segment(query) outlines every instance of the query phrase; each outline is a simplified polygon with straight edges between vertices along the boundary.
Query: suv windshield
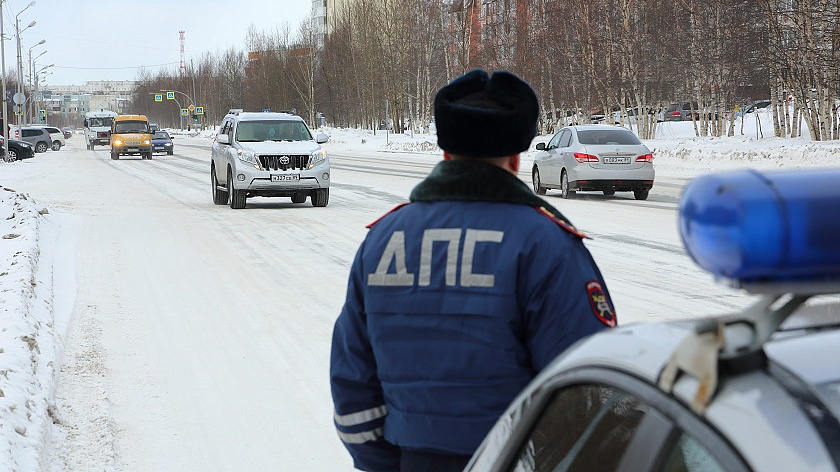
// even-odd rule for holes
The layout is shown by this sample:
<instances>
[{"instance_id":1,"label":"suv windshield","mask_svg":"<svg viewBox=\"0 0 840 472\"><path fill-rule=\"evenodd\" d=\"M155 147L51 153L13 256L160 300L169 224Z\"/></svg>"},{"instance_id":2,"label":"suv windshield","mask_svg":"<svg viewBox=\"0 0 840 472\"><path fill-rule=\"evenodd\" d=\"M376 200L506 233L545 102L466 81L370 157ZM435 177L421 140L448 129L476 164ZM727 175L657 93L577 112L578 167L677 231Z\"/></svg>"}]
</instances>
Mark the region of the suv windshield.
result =
<instances>
[{"instance_id":1,"label":"suv windshield","mask_svg":"<svg viewBox=\"0 0 840 472\"><path fill-rule=\"evenodd\" d=\"M304 141L311 140L312 137L305 123L295 120L264 120L260 121L240 121L237 127L236 134L236 141L241 142L282 141Z\"/></svg>"},{"instance_id":2,"label":"suv windshield","mask_svg":"<svg viewBox=\"0 0 840 472\"><path fill-rule=\"evenodd\" d=\"M633 145L637 145L641 143L636 136L630 131L618 129L614 130L584 130L578 131L578 139L581 144L586 144L591 145L602 144L617 145L615 144Z\"/></svg>"},{"instance_id":3,"label":"suv windshield","mask_svg":"<svg viewBox=\"0 0 840 472\"><path fill-rule=\"evenodd\" d=\"M121 121L116 123L115 128L115 133L149 133L149 126L147 122L141 121Z\"/></svg>"}]
</instances>

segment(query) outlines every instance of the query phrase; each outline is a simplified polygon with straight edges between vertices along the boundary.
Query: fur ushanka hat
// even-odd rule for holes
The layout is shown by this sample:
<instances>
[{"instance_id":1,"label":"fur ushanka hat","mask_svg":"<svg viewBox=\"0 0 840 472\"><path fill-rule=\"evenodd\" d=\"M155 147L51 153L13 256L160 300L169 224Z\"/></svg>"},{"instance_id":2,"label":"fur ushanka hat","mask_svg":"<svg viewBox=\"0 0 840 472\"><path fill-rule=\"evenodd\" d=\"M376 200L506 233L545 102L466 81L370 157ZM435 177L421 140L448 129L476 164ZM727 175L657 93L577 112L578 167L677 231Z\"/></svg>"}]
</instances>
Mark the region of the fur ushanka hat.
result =
<instances>
[{"instance_id":1,"label":"fur ushanka hat","mask_svg":"<svg viewBox=\"0 0 840 472\"><path fill-rule=\"evenodd\" d=\"M528 149L537 132L538 100L534 91L528 84L517 76L507 71L494 71L492 75L482 69L475 69L455 79L439 90L435 98L434 107L438 146L448 153L467 157L480 158L498 157L517 154Z\"/></svg>"}]
</instances>

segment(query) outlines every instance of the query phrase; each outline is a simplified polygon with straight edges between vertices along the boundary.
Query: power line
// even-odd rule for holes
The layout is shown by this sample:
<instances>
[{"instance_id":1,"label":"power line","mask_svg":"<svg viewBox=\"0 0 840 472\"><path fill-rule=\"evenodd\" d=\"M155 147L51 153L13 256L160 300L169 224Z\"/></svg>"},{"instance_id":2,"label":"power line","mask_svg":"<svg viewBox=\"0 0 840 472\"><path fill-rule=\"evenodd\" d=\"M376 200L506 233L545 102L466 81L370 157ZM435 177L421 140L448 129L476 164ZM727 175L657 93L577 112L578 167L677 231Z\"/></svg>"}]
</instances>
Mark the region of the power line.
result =
<instances>
[{"instance_id":1,"label":"power line","mask_svg":"<svg viewBox=\"0 0 840 472\"><path fill-rule=\"evenodd\" d=\"M117 67L75 67L55 65L55 68L75 70L117 70L136 69L152 67L159 67L173 65L178 64L178 62L172 62L168 63L156 64L143 65L139 66Z\"/></svg>"}]
</instances>

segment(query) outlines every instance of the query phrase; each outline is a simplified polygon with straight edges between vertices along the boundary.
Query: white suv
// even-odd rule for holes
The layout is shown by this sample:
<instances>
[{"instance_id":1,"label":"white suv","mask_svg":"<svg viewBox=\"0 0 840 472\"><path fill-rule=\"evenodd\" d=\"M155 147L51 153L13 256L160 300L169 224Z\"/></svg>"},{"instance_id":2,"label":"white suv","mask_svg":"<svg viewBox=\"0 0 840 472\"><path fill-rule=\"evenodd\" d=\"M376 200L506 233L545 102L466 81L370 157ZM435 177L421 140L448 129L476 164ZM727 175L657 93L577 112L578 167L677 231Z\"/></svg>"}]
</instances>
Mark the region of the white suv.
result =
<instances>
[{"instance_id":1,"label":"white suv","mask_svg":"<svg viewBox=\"0 0 840 472\"><path fill-rule=\"evenodd\" d=\"M319 133L314 137L301 117L286 113L265 113L231 110L223 120L219 131L212 145L211 178L213 202L218 205L228 204L233 209L244 209L247 197L291 197L292 203L304 203L308 195L314 207L326 207L329 198L330 168L327 153L319 146L328 140L327 134Z\"/></svg>"}]
</instances>

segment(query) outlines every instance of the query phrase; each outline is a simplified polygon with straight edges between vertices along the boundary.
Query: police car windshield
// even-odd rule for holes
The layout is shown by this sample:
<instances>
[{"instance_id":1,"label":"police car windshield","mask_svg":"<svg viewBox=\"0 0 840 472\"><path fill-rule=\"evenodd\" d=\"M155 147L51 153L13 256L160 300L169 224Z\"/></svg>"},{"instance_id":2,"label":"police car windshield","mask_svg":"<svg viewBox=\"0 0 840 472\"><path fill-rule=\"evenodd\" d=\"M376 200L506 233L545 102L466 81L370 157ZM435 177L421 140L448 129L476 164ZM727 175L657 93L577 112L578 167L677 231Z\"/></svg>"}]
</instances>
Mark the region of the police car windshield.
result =
<instances>
[{"instance_id":1,"label":"police car windshield","mask_svg":"<svg viewBox=\"0 0 840 472\"><path fill-rule=\"evenodd\" d=\"M236 134L236 141L241 142L284 141L304 141L311 140L312 137L307 127L303 122L295 120L260 120L258 121L240 121L237 127Z\"/></svg>"}]
</instances>

